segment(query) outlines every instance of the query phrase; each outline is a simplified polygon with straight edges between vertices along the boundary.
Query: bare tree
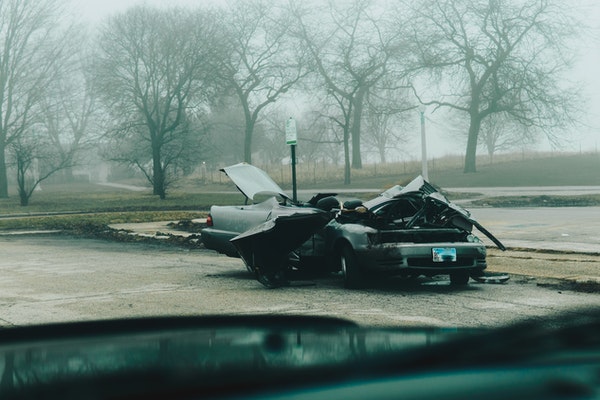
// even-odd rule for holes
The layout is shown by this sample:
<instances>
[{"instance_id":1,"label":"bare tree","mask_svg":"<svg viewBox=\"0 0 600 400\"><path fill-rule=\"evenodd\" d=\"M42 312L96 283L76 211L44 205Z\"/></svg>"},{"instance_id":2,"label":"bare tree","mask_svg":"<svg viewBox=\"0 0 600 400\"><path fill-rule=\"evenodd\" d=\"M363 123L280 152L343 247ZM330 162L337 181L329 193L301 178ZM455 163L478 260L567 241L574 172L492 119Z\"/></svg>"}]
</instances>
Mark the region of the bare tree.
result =
<instances>
[{"instance_id":1,"label":"bare tree","mask_svg":"<svg viewBox=\"0 0 600 400\"><path fill-rule=\"evenodd\" d=\"M244 140L244 161L252 163L252 145L254 129L261 113L266 107L275 102L307 74L302 54L298 52L299 46L294 45L293 37L289 35L290 20L284 9L275 6L272 1L256 0L248 1L244 0L235 2L221 20L223 29L227 32L229 56L223 59L221 67L223 79L238 97L245 117Z\"/></svg>"},{"instance_id":2,"label":"bare tree","mask_svg":"<svg viewBox=\"0 0 600 400\"><path fill-rule=\"evenodd\" d=\"M408 32L412 32L413 54L416 68L429 73L432 78L416 93L422 103L439 107L448 107L467 114L469 125L464 167L464 172L476 172L476 152L482 121L494 114L501 113L527 127L540 129L552 140L557 140L556 130L574 122L576 92L565 85L564 74L570 63L568 44L577 31L576 24L570 19L567 5L553 0L522 1L518 0L424 0L415 5L406 1L400 11L406 26L411 21ZM413 10L410 18L405 19L409 8Z\"/></svg>"},{"instance_id":3,"label":"bare tree","mask_svg":"<svg viewBox=\"0 0 600 400\"><path fill-rule=\"evenodd\" d=\"M302 142L308 142L316 147L315 153L311 160L315 161L320 160L324 162L329 162L335 165L339 164L340 159L344 158L344 140L339 134L340 127L334 120L330 118L331 114L325 113L321 110L306 112L306 118L308 121L307 135L299 138ZM350 177L350 166L348 158L348 163L346 163L345 173L349 181Z\"/></svg>"},{"instance_id":4,"label":"bare tree","mask_svg":"<svg viewBox=\"0 0 600 400\"><path fill-rule=\"evenodd\" d=\"M335 91L329 91L329 97L333 99L337 108L335 113L328 113L326 118L336 127L342 131L342 139L344 159L344 184L348 186L351 182L350 144L351 121L352 119L354 102L352 100L352 96L349 97Z\"/></svg>"},{"instance_id":5,"label":"bare tree","mask_svg":"<svg viewBox=\"0 0 600 400\"><path fill-rule=\"evenodd\" d=\"M166 10L142 6L137 6L108 20L103 28L98 42L100 50L97 61L96 78L104 103L111 113L116 123L111 132L114 141L118 143L121 138L125 144L118 150L129 148L131 152L130 163L139 167L153 186L153 193L163 199L166 197L166 187L169 181L169 169L181 154L189 137L190 116L202 112L209 100L212 86L208 82L214 78L213 61L219 58L217 54L221 47L214 17L210 12L201 10L193 11L175 8ZM115 160L126 155L120 150ZM140 149L147 150L146 156L140 154Z\"/></svg>"},{"instance_id":6,"label":"bare tree","mask_svg":"<svg viewBox=\"0 0 600 400\"><path fill-rule=\"evenodd\" d=\"M525 146L534 144L538 138L539 132L521 124L503 113L495 113L482 121L478 138L478 149L487 152L490 165L494 163L494 158L497 153L519 149L520 151ZM462 142L466 141L469 131L469 119L467 114L463 113L455 113L451 109L447 109L443 119L445 131L451 136Z\"/></svg>"},{"instance_id":7,"label":"bare tree","mask_svg":"<svg viewBox=\"0 0 600 400\"><path fill-rule=\"evenodd\" d=\"M17 172L17 187L21 206L27 206L33 193L40 183L59 171L63 169L71 166L72 158L71 154L62 154L50 143L51 137L46 129L40 124L29 129L32 131L17 137L10 143L10 153Z\"/></svg>"},{"instance_id":8,"label":"bare tree","mask_svg":"<svg viewBox=\"0 0 600 400\"><path fill-rule=\"evenodd\" d=\"M70 65L63 67L62 71L50 86L48 95L42 102L42 121L49 135L49 145L56 149L57 154L69 164L69 168L65 168L68 180L72 178L72 167L79 163L78 155L82 151L90 148L97 143L98 136L93 134L95 118L98 114L97 99L93 81L86 72L90 70L89 59L80 54Z\"/></svg>"},{"instance_id":9,"label":"bare tree","mask_svg":"<svg viewBox=\"0 0 600 400\"><path fill-rule=\"evenodd\" d=\"M206 134L207 127L203 121L192 116L186 116L184 122L180 123L177 129L173 130L169 139L164 141L161 147L161 163L163 170L163 174L159 175L162 180L160 184L164 194L161 198L165 198L167 190L179 176L190 173L195 165L201 161L203 144ZM148 132L146 126L139 125L131 127L125 131L120 131L119 135L110 135L107 148L103 153L103 157L139 170L152 185L156 186L154 164L149 156L152 152L152 142L148 137Z\"/></svg>"},{"instance_id":10,"label":"bare tree","mask_svg":"<svg viewBox=\"0 0 600 400\"><path fill-rule=\"evenodd\" d=\"M313 6L302 9L298 6L293 10L298 22L298 35L303 38L305 45L312 57L316 69L323 82L328 93L340 107L339 117L334 117L344 132L344 140L352 139L352 168L362 168L361 145L361 125L365 101L369 91L388 73L388 62L392 54L397 50L395 32L386 28L384 21L385 11L377 7L373 7L373 2L366 0L354 0L343 4L331 1L325 6L319 7ZM345 182L349 182L349 169L345 175ZM347 142L344 148L349 149Z\"/></svg>"},{"instance_id":11,"label":"bare tree","mask_svg":"<svg viewBox=\"0 0 600 400\"><path fill-rule=\"evenodd\" d=\"M497 113L487 118L482 122L479 140L481 146L485 148L489 156L490 164L494 162L494 156L497 152L515 149L522 146L534 143L536 131L528 128L528 127L502 114Z\"/></svg>"},{"instance_id":12,"label":"bare tree","mask_svg":"<svg viewBox=\"0 0 600 400\"><path fill-rule=\"evenodd\" d=\"M68 36L58 22L63 11L61 0L2 0L0 4L0 198L8 197L6 150L32 127L39 119L41 110L40 103L47 93L48 86L55 78L55 74L61 69L56 66L64 59L66 49L69 43Z\"/></svg>"},{"instance_id":13,"label":"bare tree","mask_svg":"<svg viewBox=\"0 0 600 400\"><path fill-rule=\"evenodd\" d=\"M244 114L236 96L221 96L217 104L213 104L211 111L208 116L209 120L209 124L207 158L205 161L214 166L219 167L236 163L243 159L244 155L244 137L239 133L244 130L245 122Z\"/></svg>"},{"instance_id":14,"label":"bare tree","mask_svg":"<svg viewBox=\"0 0 600 400\"><path fill-rule=\"evenodd\" d=\"M399 150L402 144L408 142L408 133L406 111L414 111L414 104L411 103L412 95L408 96L407 90L398 90L395 82L389 82L394 77L390 76L382 80L375 90L370 90L366 102L365 125L366 134L365 137L365 142L375 148L379 156L381 163L386 163L386 155L389 150L394 149Z\"/></svg>"},{"instance_id":15,"label":"bare tree","mask_svg":"<svg viewBox=\"0 0 600 400\"><path fill-rule=\"evenodd\" d=\"M264 134L260 141L260 147L262 151L263 157L267 163L272 164L281 163L283 159L290 155L289 147L285 141L285 121L291 116L290 112L283 108L275 106L265 111L262 122ZM298 122L298 131L302 133L302 127ZM304 145L303 149L302 153L304 153Z\"/></svg>"}]
</instances>

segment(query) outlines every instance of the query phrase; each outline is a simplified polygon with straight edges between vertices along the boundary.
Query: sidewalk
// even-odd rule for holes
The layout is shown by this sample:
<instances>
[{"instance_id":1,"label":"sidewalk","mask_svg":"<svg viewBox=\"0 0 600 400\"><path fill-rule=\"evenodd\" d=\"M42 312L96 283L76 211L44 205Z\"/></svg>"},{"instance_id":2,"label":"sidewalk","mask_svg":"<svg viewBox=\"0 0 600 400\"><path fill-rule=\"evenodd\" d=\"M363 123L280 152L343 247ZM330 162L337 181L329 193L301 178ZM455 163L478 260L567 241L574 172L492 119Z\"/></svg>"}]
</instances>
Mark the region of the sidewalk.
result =
<instances>
[{"instance_id":1,"label":"sidewalk","mask_svg":"<svg viewBox=\"0 0 600 400\"><path fill-rule=\"evenodd\" d=\"M544 250L524 249L514 249L509 247L507 251L503 252L495 248L488 248L488 272L501 272L524 277L528 279L547 280L560 280L574 285L583 286L589 289L593 286L600 289L600 256L578 253L545 252Z\"/></svg>"}]
</instances>

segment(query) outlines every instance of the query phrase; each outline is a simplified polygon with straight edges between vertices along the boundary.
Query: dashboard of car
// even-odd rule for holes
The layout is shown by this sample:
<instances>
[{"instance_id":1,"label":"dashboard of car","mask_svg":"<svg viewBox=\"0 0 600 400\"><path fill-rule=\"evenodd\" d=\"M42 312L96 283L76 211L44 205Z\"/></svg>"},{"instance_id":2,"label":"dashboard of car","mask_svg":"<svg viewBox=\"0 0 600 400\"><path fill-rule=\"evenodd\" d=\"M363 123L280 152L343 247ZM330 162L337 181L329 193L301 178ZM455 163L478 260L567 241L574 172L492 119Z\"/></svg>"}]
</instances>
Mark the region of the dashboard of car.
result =
<instances>
[{"instance_id":1,"label":"dashboard of car","mask_svg":"<svg viewBox=\"0 0 600 400\"><path fill-rule=\"evenodd\" d=\"M557 328L557 320L538 321L507 328L479 330L475 329L420 327L391 328L363 327L342 319L322 317L257 315L239 316L169 317L81 322L63 324L9 328L0 331L0 397L4 399L31 399L190 398L309 399L411 399L506 398L519 399L600 398L600 314L595 312L580 320L562 320Z\"/></svg>"}]
</instances>

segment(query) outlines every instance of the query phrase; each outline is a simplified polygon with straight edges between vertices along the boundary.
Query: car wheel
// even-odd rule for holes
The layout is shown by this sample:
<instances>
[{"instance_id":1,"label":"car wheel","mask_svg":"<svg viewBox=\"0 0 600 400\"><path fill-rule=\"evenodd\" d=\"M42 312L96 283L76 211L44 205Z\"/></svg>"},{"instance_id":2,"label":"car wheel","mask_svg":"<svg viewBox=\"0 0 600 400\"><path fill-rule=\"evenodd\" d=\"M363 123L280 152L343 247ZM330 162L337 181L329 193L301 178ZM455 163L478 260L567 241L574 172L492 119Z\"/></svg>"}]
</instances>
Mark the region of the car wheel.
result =
<instances>
[{"instance_id":1,"label":"car wheel","mask_svg":"<svg viewBox=\"0 0 600 400\"><path fill-rule=\"evenodd\" d=\"M350 245L346 245L341 249L340 256L340 263L341 269L343 276L344 282L344 286L347 288L354 289L362 287L364 285L362 273L355 254L353 250Z\"/></svg>"},{"instance_id":2,"label":"car wheel","mask_svg":"<svg viewBox=\"0 0 600 400\"><path fill-rule=\"evenodd\" d=\"M452 273L450 275L450 280L451 284L456 285L465 285L469 282L470 275L468 271L462 271L458 272Z\"/></svg>"}]
</instances>

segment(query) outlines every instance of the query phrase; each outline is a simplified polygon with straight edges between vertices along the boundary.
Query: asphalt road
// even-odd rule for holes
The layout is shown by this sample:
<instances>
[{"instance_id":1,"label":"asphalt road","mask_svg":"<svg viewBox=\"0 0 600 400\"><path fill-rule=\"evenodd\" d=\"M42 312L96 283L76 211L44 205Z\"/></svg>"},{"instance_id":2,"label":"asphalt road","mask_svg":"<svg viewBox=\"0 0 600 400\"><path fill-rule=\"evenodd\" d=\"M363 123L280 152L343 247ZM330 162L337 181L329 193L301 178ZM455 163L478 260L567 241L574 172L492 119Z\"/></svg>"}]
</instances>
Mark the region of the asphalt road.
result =
<instances>
[{"instance_id":1,"label":"asphalt road","mask_svg":"<svg viewBox=\"0 0 600 400\"><path fill-rule=\"evenodd\" d=\"M187 250L160 245L112 242L52 235L0 236L0 327L66 321L164 315L250 314L263 313L325 315L347 318L365 325L420 325L486 327L504 325L525 319L536 319L561 313L574 314L587 313L586 308L598 304L598 295L568 290L533 278L518 275L503 285L487 285L474 282L465 287L452 287L446 279L413 281L391 279L375 283L367 289L354 291L344 289L339 278L329 277L309 282L296 282L293 286L275 290L264 289L245 269L240 260L217 255L207 250Z\"/></svg>"}]
</instances>

